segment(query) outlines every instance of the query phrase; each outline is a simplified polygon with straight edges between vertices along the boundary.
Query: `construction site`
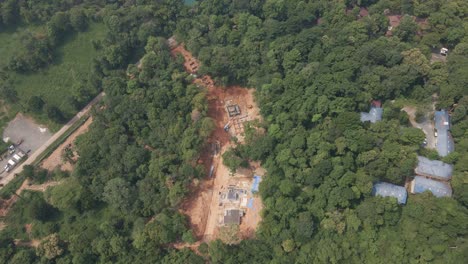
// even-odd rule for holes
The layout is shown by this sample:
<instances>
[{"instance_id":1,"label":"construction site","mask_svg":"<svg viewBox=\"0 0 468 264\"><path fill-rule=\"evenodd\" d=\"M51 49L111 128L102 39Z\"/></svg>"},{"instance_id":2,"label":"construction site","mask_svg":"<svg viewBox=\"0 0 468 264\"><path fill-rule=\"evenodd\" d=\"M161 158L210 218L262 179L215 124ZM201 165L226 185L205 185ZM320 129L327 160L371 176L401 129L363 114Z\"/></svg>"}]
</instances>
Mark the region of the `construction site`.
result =
<instances>
[{"instance_id":1,"label":"construction site","mask_svg":"<svg viewBox=\"0 0 468 264\"><path fill-rule=\"evenodd\" d=\"M171 38L168 42L174 57L182 55L184 59L184 66L187 72L194 78L193 82L201 89L206 89L208 105L208 116L214 120L216 126L206 145L205 149L200 156L199 163L204 165L207 175L204 180L192 182L192 192L182 205L181 212L189 217L192 229L199 242L209 241L217 238L221 227L228 225L239 225L240 238L249 238L253 236L260 220L260 212L263 207L261 200L258 194L258 185L265 173L259 164L251 164L250 168L238 170L234 173L230 172L227 167L223 165L222 154L235 144L231 139L235 137L238 143L244 143L244 127L247 122L261 119L259 111L254 100L254 89L248 89L236 86L227 87L217 86L209 75L197 76L200 65L199 61L190 54L184 47Z\"/></svg>"}]
</instances>

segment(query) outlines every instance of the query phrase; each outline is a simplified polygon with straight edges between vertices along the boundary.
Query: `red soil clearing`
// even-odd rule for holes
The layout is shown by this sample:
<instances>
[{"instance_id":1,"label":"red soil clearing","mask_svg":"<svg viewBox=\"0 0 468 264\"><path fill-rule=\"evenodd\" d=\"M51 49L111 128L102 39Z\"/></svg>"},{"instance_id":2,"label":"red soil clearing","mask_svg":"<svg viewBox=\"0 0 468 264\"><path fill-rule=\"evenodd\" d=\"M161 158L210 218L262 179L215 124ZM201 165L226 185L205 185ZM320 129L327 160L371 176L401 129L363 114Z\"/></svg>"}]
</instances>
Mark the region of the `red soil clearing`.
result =
<instances>
[{"instance_id":1,"label":"red soil clearing","mask_svg":"<svg viewBox=\"0 0 468 264\"><path fill-rule=\"evenodd\" d=\"M227 186L229 178L229 172L222 162L221 154L231 145L230 141L231 135L224 130L224 127L229 121L228 115L225 109L226 100L234 100L244 107L249 117L256 118L260 118L259 112L253 98L253 89L248 89L236 86L228 87L217 86L210 76L195 76L194 83L206 89L208 105L208 116L214 120L215 124L215 128L208 140L207 146L200 156L199 163L203 164L206 170L207 175L213 165L214 170L211 178L208 177L201 181L194 181L191 187L192 192L182 205L180 210L189 217L192 230L199 241L209 241L215 239L218 219L217 195L223 186ZM196 74L200 64L199 61L195 58L181 45L180 45L171 50L173 56L182 55L185 61L184 66L188 73ZM245 229L253 231L260 220L260 216L248 219ZM216 143L219 144L220 153L213 155L213 150L212 145ZM188 247L188 245L182 244L178 244L174 247ZM257 207L261 210L261 204Z\"/></svg>"}]
</instances>

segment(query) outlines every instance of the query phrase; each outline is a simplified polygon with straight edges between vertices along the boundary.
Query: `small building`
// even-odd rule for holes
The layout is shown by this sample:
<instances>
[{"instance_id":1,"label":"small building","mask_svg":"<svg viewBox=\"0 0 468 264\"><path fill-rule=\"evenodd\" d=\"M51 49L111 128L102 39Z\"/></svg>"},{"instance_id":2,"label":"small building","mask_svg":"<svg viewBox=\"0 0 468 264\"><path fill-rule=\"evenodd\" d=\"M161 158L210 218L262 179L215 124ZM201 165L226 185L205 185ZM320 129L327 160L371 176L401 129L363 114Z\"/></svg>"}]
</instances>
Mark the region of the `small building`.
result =
<instances>
[{"instance_id":1,"label":"small building","mask_svg":"<svg viewBox=\"0 0 468 264\"><path fill-rule=\"evenodd\" d=\"M372 195L376 196L387 197L392 197L396 198L399 204L406 204L407 198L407 192L405 188L404 187L388 183L382 182L378 182L380 183L375 183L372 190Z\"/></svg>"},{"instance_id":2,"label":"small building","mask_svg":"<svg viewBox=\"0 0 468 264\"><path fill-rule=\"evenodd\" d=\"M237 209L229 209L225 211L223 219L223 224L225 225L229 225L233 224L238 225L240 224L241 217L243 216L243 212L241 210Z\"/></svg>"},{"instance_id":3,"label":"small building","mask_svg":"<svg viewBox=\"0 0 468 264\"><path fill-rule=\"evenodd\" d=\"M422 193L426 191L430 191L433 195L440 198L441 197L451 197L452 193L452 190L449 184L430 179L420 176L415 176L413 181L411 183L411 193L415 194L420 193Z\"/></svg>"},{"instance_id":4,"label":"small building","mask_svg":"<svg viewBox=\"0 0 468 264\"><path fill-rule=\"evenodd\" d=\"M450 118L448 113L445 109L440 111L436 111L434 117L435 129L437 133L437 137L436 146L437 151L440 156L444 157L454 151L454 142L452 136L450 132Z\"/></svg>"},{"instance_id":5,"label":"small building","mask_svg":"<svg viewBox=\"0 0 468 264\"><path fill-rule=\"evenodd\" d=\"M382 118L383 110L381 104L381 102L377 100L373 100L375 101L372 101L370 110L368 113L364 112L361 112L361 116L360 118L361 122L365 122L369 121L372 123L376 123L376 122L381 120Z\"/></svg>"},{"instance_id":6,"label":"small building","mask_svg":"<svg viewBox=\"0 0 468 264\"><path fill-rule=\"evenodd\" d=\"M232 202L235 202L239 201L240 197L240 190L233 188L229 188L227 194L227 199Z\"/></svg>"},{"instance_id":7,"label":"small building","mask_svg":"<svg viewBox=\"0 0 468 264\"><path fill-rule=\"evenodd\" d=\"M227 204L231 206L239 207L242 203L246 203L246 201L244 201L244 197L245 199L247 195L247 190L234 186L228 186L227 190L223 191L225 192L220 192L220 204Z\"/></svg>"},{"instance_id":8,"label":"small building","mask_svg":"<svg viewBox=\"0 0 468 264\"><path fill-rule=\"evenodd\" d=\"M236 104L234 105L229 105L225 108L227 108L227 110L229 117L234 117L241 114L240 107Z\"/></svg>"},{"instance_id":9,"label":"small building","mask_svg":"<svg viewBox=\"0 0 468 264\"><path fill-rule=\"evenodd\" d=\"M418 164L414 172L418 175L424 176L441 180L443 180L447 181L451 179L453 170L453 166L438 160L431 160L427 158L420 156L418 156Z\"/></svg>"}]
</instances>

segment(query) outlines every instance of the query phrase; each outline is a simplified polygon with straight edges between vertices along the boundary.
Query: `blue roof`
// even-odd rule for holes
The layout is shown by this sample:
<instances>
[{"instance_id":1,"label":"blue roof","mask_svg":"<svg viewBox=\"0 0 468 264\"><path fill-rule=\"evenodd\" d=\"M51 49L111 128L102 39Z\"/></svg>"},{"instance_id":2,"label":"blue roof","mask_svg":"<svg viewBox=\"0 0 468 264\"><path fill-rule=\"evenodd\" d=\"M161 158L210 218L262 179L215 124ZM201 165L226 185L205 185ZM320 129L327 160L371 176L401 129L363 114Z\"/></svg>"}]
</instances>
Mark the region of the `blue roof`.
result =
<instances>
[{"instance_id":1,"label":"blue roof","mask_svg":"<svg viewBox=\"0 0 468 264\"><path fill-rule=\"evenodd\" d=\"M452 191L450 185L445 183L425 178L426 177L419 176L415 176L414 180L412 183L412 193L422 193L426 191L431 191L434 196L439 197L451 197L452 193Z\"/></svg>"},{"instance_id":2,"label":"blue roof","mask_svg":"<svg viewBox=\"0 0 468 264\"><path fill-rule=\"evenodd\" d=\"M407 198L407 192L405 188L404 187L388 183L383 182L379 182L374 184L372 192L372 195L377 196L388 197L392 197L396 198L399 204L406 204Z\"/></svg>"},{"instance_id":3,"label":"blue roof","mask_svg":"<svg viewBox=\"0 0 468 264\"><path fill-rule=\"evenodd\" d=\"M450 180L452 176L453 168L453 166L438 160L431 160L427 158L420 156L418 156L418 164L415 170L416 174L439 179L446 180Z\"/></svg>"},{"instance_id":4,"label":"blue roof","mask_svg":"<svg viewBox=\"0 0 468 264\"><path fill-rule=\"evenodd\" d=\"M376 123L376 122L381 120L382 118L383 109L379 107L371 107L369 113L363 112L361 112L361 116L360 118L361 122L364 122L369 121L372 123Z\"/></svg>"},{"instance_id":5,"label":"blue roof","mask_svg":"<svg viewBox=\"0 0 468 264\"><path fill-rule=\"evenodd\" d=\"M259 190L259 184L261 181L262 180L260 176L254 175L251 191L252 191L252 193L258 192Z\"/></svg>"}]
</instances>

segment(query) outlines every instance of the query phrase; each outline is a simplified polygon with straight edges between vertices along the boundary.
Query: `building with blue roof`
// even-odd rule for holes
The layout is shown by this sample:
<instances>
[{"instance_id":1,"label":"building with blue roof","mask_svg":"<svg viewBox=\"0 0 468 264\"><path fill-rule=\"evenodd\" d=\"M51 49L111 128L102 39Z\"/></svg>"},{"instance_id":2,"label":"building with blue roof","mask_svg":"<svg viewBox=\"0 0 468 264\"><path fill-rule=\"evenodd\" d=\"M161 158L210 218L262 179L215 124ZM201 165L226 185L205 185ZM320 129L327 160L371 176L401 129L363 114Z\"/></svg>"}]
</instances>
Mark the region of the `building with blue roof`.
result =
<instances>
[{"instance_id":1,"label":"building with blue roof","mask_svg":"<svg viewBox=\"0 0 468 264\"><path fill-rule=\"evenodd\" d=\"M437 132L437 136L436 147L439 155L443 157L449 154L454 151L454 142L450 132L450 118L449 113L445 110L435 111L434 118L435 128Z\"/></svg>"},{"instance_id":2,"label":"building with blue roof","mask_svg":"<svg viewBox=\"0 0 468 264\"><path fill-rule=\"evenodd\" d=\"M440 198L441 197L451 197L452 193L452 190L449 184L430 179L420 176L415 176L413 181L411 183L411 193L415 194L420 193L422 193L426 191L430 191L433 195Z\"/></svg>"},{"instance_id":3,"label":"building with blue roof","mask_svg":"<svg viewBox=\"0 0 468 264\"><path fill-rule=\"evenodd\" d=\"M361 112L360 117L361 122L366 122L368 121L372 123L376 123L376 122L381 120L382 118L383 110L381 106L381 102L379 101L373 101L371 105L370 111L368 113L364 112Z\"/></svg>"},{"instance_id":4,"label":"building with blue roof","mask_svg":"<svg viewBox=\"0 0 468 264\"><path fill-rule=\"evenodd\" d=\"M372 195L377 196L388 197L392 197L396 198L399 204L406 204L407 198L407 192L405 188L404 187L388 183L382 182L378 182L380 183L375 183L372 190Z\"/></svg>"},{"instance_id":5,"label":"building with blue roof","mask_svg":"<svg viewBox=\"0 0 468 264\"><path fill-rule=\"evenodd\" d=\"M418 156L418 164L414 172L418 175L429 177L441 180L449 181L451 179L453 170L453 166L444 162L436 160L431 160L427 158L420 156Z\"/></svg>"}]
</instances>

